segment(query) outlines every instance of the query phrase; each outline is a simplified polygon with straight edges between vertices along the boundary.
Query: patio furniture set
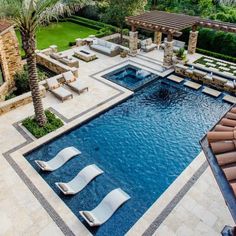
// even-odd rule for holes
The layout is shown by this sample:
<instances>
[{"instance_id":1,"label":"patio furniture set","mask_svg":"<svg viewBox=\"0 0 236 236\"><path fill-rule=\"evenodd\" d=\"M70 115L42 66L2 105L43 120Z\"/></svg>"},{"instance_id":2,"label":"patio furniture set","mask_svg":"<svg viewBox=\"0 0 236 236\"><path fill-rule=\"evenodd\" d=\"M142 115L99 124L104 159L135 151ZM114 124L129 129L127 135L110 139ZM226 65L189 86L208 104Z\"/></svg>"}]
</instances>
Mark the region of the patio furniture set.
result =
<instances>
[{"instance_id":1,"label":"patio furniture set","mask_svg":"<svg viewBox=\"0 0 236 236\"><path fill-rule=\"evenodd\" d=\"M79 94L79 95L85 91L88 91L88 87L82 84L82 82L77 79L70 70L58 76L56 76L46 80L49 90L55 96L63 102L68 99L73 98L73 94L68 90L61 86L63 85L57 81L63 79L66 85L72 90Z\"/></svg>"},{"instance_id":2,"label":"patio furniture set","mask_svg":"<svg viewBox=\"0 0 236 236\"><path fill-rule=\"evenodd\" d=\"M89 211L79 211L80 214L91 227L99 226L105 223L116 211L120 207L131 198L131 197L120 188L116 188L107 194L99 204L93 210ZM68 183L60 182L55 182L56 186L60 189L63 194L68 195L73 195L77 194L83 190L90 182L100 175L104 173L97 165L93 164L85 167L70 181ZM42 171L52 172L56 170L64 165L71 159L81 154L79 150L74 147L68 147L63 149L54 157L50 160L46 162L41 160L35 160L35 162Z\"/></svg>"},{"instance_id":3,"label":"patio furniture set","mask_svg":"<svg viewBox=\"0 0 236 236\"><path fill-rule=\"evenodd\" d=\"M79 61L72 57L67 56L60 52L61 53L53 53L49 56L52 58L70 67L74 67L79 68Z\"/></svg>"}]
</instances>

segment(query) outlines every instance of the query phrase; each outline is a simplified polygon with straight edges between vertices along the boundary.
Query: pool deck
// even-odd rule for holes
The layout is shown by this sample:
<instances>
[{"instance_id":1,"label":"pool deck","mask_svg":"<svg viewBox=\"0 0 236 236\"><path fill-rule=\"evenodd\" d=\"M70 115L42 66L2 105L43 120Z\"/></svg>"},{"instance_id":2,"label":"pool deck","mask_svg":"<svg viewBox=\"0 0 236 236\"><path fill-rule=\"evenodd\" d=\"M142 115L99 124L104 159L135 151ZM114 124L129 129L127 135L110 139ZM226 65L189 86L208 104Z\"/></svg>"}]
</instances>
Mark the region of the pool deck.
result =
<instances>
[{"instance_id":1,"label":"pool deck","mask_svg":"<svg viewBox=\"0 0 236 236\"><path fill-rule=\"evenodd\" d=\"M0 184L1 188L0 201L0 235L91 235L85 227L24 158L23 154L41 145L51 139L65 132L108 109L118 103L126 99L134 93L128 90L102 78L103 74L130 63L160 75L166 75L172 71L162 71L161 62L163 51L154 51L149 53L141 53L136 57L120 58L119 56L112 58L99 54L97 60L87 63L80 61L79 76L89 87L89 91L80 95L74 94L74 98L63 103L57 100L49 91L43 101L44 107L50 109L64 121L65 125L56 131L38 140L34 140L23 130L19 124L23 119L33 114L32 104L26 105L0 116ZM126 235L218 235L225 225L233 225L233 221L227 208L217 185L207 164L203 152L197 157L143 216L130 230ZM68 50L68 54L72 53Z\"/></svg>"}]
</instances>

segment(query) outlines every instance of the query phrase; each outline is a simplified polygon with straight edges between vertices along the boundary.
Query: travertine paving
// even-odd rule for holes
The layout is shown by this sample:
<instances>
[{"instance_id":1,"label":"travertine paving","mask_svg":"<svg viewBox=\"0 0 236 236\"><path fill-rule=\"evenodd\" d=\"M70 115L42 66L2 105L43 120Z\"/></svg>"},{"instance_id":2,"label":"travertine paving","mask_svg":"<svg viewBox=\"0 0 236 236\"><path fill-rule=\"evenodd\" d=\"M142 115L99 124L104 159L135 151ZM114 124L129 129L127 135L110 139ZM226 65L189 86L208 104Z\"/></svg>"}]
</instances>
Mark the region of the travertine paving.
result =
<instances>
[{"instance_id":1,"label":"travertine paving","mask_svg":"<svg viewBox=\"0 0 236 236\"><path fill-rule=\"evenodd\" d=\"M225 210L225 203L222 196L219 195L219 190L217 186L211 171L209 167L207 169L200 178L184 197L166 219L162 224L156 231L154 235L158 236L161 235L169 235L167 236L176 235L184 236L191 235L213 236L220 235L221 231L226 224L235 225L231 217L229 212Z\"/></svg>"},{"instance_id":2,"label":"travertine paving","mask_svg":"<svg viewBox=\"0 0 236 236\"><path fill-rule=\"evenodd\" d=\"M13 125L27 117L33 115L33 109L32 104L28 104L6 114L0 116L0 203L0 235L64 235L59 226L42 206L40 201L35 196L15 170L1 154L25 144L27 140L17 130ZM94 115L98 112L102 111L131 95L131 92L102 78L103 71L108 71L114 69L110 67L123 65L126 63L137 63L139 66L148 68L152 72L160 74L162 69L159 63L163 55L162 51L156 50L147 54L141 54L137 57L133 57L123 59L118 56L113 58L98 54L98 59L94 61L87 63L80 61L79 78L89 87L89 91L79 95L75 94L73 99L62 103L55 98L50 92L47 92L47 96L43 99L44 107L53 109L63 117L66 125L53 134L36 141L29 145L24 150L29 149L42 143L48 139L68 129ZM200 177L187 192L170 214L165 218L160 226L154 231L156 235L218 235L225 224L233 224L231 218L209 168ZM38 174L15 149L12 157L17 165L24 166L23 170L34 184L39 187L40 192L47 197L56 211L63 219L71 231L76 235L90 235L89 231L83 225L57 196L47 185ZM137 224L133 227L128 234L140 235L149 228L151 224L158 216L160 212L177 193L179 189L189 180L194 172L205 159L202 155L200 164L193 163L191 167L186 170L163 195L157 201L153 207L148 210L146 217L140 219L141 224ZM161 206L157 203L163 202ZM150 61L153 57L154 62Z\"/></svg>"}]
</instances>

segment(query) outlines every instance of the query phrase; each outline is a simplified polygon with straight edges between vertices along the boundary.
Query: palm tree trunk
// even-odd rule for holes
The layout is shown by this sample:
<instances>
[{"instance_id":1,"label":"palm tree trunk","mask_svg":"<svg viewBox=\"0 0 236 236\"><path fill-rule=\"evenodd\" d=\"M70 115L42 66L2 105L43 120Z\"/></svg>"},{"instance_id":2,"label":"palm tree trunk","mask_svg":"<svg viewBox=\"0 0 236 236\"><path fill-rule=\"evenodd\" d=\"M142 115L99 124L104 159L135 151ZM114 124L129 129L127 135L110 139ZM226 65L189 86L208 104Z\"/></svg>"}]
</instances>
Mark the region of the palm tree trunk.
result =
<instances>
[{"instance_id":1,"label":"palm tree trunk","mask_svg":"<svg viewBox=\"0 0 236 236\"><path fill-rule=\"evenodd\" d=\"M47 123L47 119L44 110L39 88L36 61L36 56L35 51L36 47L35 34L31 32L30 33L26 32L21 32L22 38L23 49L24 49L26 56L28 71L29 80L29 84L32 96L33 103L35 115L36 120L41 127L45 125Z\"/></svg>"}]
</instances>

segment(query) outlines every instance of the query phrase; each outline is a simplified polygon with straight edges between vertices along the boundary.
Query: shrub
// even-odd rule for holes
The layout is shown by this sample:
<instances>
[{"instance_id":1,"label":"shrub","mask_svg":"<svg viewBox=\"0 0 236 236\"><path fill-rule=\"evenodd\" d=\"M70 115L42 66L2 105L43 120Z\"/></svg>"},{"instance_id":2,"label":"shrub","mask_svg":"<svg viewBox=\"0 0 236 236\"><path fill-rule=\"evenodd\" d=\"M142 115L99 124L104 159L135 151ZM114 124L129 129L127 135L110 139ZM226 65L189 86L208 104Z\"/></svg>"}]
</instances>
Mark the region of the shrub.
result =
<instances>
[{"instance_id":1,"label":"shrub","mask_svg":"<svg viewBox=\"0 0 236 236\"><path fill-rule=\"evenodd\" d=\"M183 48L179 48L179 49L176 54L177 57L183 59L184 59L185 53L184 55L185 49Z\"/></svg>"},{"instance_id":2,"label":"shrub","mask_svg":"<svg viewBox=\"0 0 236 236\"><path fill-rule=\"evenodd\" d=\"M16 95L20 95L22 94L30 91L29 83L28 78L28 73L26 69L24 67L23 71L19 72L16 73L14 79L15 77L15 83L16 89L15 93Z\"/></svg>"},{"instance_id":3,"label":"shrub","mask_svg":"<svg viewBox=\"0 0 236 236\"><path fill-rule=\"evenodd\" d=\"M24 66L23 70L19 72L16 73L14 77L16 89L17 90L13 93L16 95L20 95L22 94L30 91L29 83L28 78L28 73L27 68L28 67ZM38 76L38 80L41 81L43 80L47 77L45 73L39 70L37 70Z\"/></svg>"},{"instance_id":4,"label":"shrub","mask_svg":"<svg viewBox=\"0 0 236 236\"><path fill-rule=\"evenodd\" d=\"M68 46L69 44L69 47L71 47L76 45L76 42L69 42Z\"/></svg>"},{"instance_id":5,"label":"shrub","mask_svg":"<svg viewBox=\"0 0 236 236\"><path fill-rule=\"evenodd\" d=\"M41 127L38 124L35 119L36 118L26 118L22 123L23 126L33 135L37 138L39 138L63 126L63 122L52 113L48 110L47 111L46 109L45 114L47 118L47 122L45 126Z\"/></svg>"},{"instance_id":6,"label":"shrub","mask_svg":"<svg viewBox=\"0 0 236 236\"><path fill-rule=\"evenodd\" d=\"M5 100L9 100L17 96L13 93L11 93L5 96Z\"/></svg>"}]
</instances>

